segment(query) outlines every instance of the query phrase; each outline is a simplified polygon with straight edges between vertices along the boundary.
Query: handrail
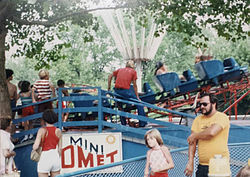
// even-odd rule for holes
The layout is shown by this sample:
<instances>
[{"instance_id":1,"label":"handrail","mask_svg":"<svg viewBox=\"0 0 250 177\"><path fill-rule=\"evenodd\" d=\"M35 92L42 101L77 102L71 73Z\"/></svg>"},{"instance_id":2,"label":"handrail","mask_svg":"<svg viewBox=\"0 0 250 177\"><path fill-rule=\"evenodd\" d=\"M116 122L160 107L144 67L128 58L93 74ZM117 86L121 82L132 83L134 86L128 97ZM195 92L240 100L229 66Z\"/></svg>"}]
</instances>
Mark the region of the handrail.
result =
<instances>
[{"instance_id":1,"label":"handrail","mask_svg":"<svg viewBox=\"0 0 250 177\"><path fill-rule=\"evenodd\" d=\"M102 96L103 98L107 98L112 100L121 102L125 103L132 104L140 106L146 106L150 108L157 109L161 111L169 112L170 113L179 115L185 117L193 118L193 120L196 116L184 113L171 110L164 108L159 107L149 103L142 101L137 100L132 98L130 98L127 100L125 100L117 98L113 98ZM116 93L112 93L112 94L117 96L120 97L124 97ZM127 101L130 100L132 101Z\"/></svg>"},{"instance_id":2,"label":"handrail","mask_svg":"<svg viewBox=\"0 0 250 177\"><path fill-rule=\"evenodd\" d=\"M116 166L121 165L132 162L141 160L146 159L146 155L144 155L142 156L136 157L128 159L122 161L109 164L95 167L82 170L81 170L74 172L62 174L55 176L58 177L65 177L79 175L85 173L87 173L100 170L107 168L113 167ZM183 147L185 148L181 148L170 150L171 153L176 152L187 150L188 150L188 147Z\"/></svg>"},{"instance_id":3,"label":"handrail","mask_svg":"<svg viewBox=\"0 0 250 177\"><path fill-rule=\"evenodd\" d=\"M23 106L19 106L12 109L12 111L15 111L29 106L33 106L48 102L54 101L58 99L58 97L54 97L49 99L48 99L34 103L28 104Z\"/></svg>"},{"instance_id":4,"label":"handrail","mask_svg":"<svg viewBox=\"0 0 250 177\"><path fill-rule=\"evenodd\" d=\"M122 161L109 164L95 167L81 170L69 173L66 173L55 176L57 177L67 177L72 176L79 175L96 171L104 169L109 168L120 165L122 165L133 162L146 159L146 155L141 156L128 159ZM236 146L249 145L250 147L250 142L245 142L247 143L232 143L228 144L228 147ZM184 151L188 150L188 147L184 147L182 148L174 149L170 150L171 153Z\"/></svg>"},{"instance_id":5,"label":"handrail","mask_svg":"<svg viewBox=\"0 0 250 177\"><path fill-rule=\"evenodd\" d=\"M129 104L142 106L146 106L149 108L156 109L160 111L171 112L169 113L180 115L184 117L195 118L195 116L194 115L190 115L182 112L178 112L171 110L163 108L142 101L134 100L136 99L125 100L117 98L116 97L123 97L113 92L101 90L101 88L99 87L77 87L73 88L59 88L58 97L31 104L29 105L35 105L46 102L55 100L58 98L58 109L54 109L58 114L58 127L61 128L64 126L67 127L67 126L76 125L77 122L73 123L74 124L69 124L62 122L62 113L67 112L90 112L88 111L97 112L98 114L98 121L90 123L94 125L98 126L98 132L101 132L104 124L106 125L104 126L114 127L113 125L109 124L107 125L105 121L103 121L103 113L114 114L121 116L124 116L136 119L169 127L169 126L174 127L178 129L180 128L183 130L190 131L188 127L181 127L177 125L171 123L153 119L143 116L139 115L135 115L127 112L112 109L112 107L104 107L102 104L102 100L106 99L107 100L111 100L124 103L125 104ZM97 89L99 95L95 96L82 96L83 97L88 99L86 100L94 100L94 98L98 100L98 105L96 106L90 107L70 108L62 109L62 101L65 100L77 100L77 98L70 99L66 97L67 98L62 97L62 90L67 89L67 90L72 89L89 89L87 88L92 88ZM13 122L15 124L29 120L33 120L37 118L40 118L42 113L38 113L27 117L18 119L14 119ZM86 126L90 125L87 121L80 122L82 126L86 125ZM14 135L20 137L21 135L25 135L29 132L23 132L18 135ZM109 94L112 97L103 96L101 92L105 92L105 95ZM24 107L19 107L15 109L20 109L27 106L22 106ZM113 98L112 96L117 96L115 97ZM121 128L117 127L115 127L119 129ZM245 127L249 129L250 129L249 127Z\"/></svg>"},{"instance_id":6,"label":"handrail","mask_svg":"<svg viewBox=\"0 0 250 177\"><path fill-rule=\"evenodd\" d=\"M167 126L171 124L169 123L163 122L161 121L153 120L143 116L130 114L126 112L115 110L109 109L102 106L102 99L107 99L124 103L125 104L129 104L141 106L146 106L149 108L156 109L162 111L168 112L170 113L179 115L184 117L195 118L195 116L181 112L174 111L156 106L145 102L134 99L125 100L117 98L115 97L122 97L121 95L108 91L105 93L110 95L114 97L110 97L104 96L100 93L103 91L100 87L90 87L93 88L98 89L98 96L87 96L80 96L86 98L88 99L86 100L94 100L94 98L98 98L98 107L97 105L98 113L98 132L102 132L102 126L103 122L102 120L103 112L120 115L122 116L126 116L140 120L145 121L163 124L167 124L164 126ZM67 100L77 100L77 97L73 98L73 99L68 97L64 98L62 96L62 90L67 89L67 90L72 89L80 89L78 90L84 89L88 89L88 87L79 87L75 88L59 88L58 93L59 94L58 99L58 104L59 128L63 128L61 127L65 125L62 121L62 113L66 111L62 109L62 101Z\"/></svg>"},{"instance_id":7,"label":"handrail","mask_svg":"<svg viewBox=\"0 0 250 177\"><path fill-rule=\"evenodd\" d=\"M120 111L118 110L116 111L109 108L105 108L104 106L103 111L103 112L115 114L122 116L129 117L135 119L142 120L140 121L145 121L158 124L165 126L170 126L170 125L174 127L176 127L176 129L180 129L182 130L184 129L189 130L189 128L187 127L181 127L178 125L167 122L162 121L153 119L139 115L135 115L131 113Z\"/></svg>"}]
</instances>

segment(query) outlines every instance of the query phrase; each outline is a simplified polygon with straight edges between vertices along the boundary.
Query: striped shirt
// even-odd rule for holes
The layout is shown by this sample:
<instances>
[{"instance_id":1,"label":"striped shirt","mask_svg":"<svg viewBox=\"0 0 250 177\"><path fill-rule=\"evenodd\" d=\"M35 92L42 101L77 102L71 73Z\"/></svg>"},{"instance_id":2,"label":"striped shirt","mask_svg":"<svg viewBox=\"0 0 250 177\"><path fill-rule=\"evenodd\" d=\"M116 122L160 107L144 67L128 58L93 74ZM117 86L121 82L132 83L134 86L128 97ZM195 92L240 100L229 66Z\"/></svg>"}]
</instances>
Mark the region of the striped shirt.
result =
<instances>
[{"instance_id":1,"label":"striped shirt","mask_svg":"<svg viewBox=\"0 0 250 177\"><path fill-rule=\"evenodd\" d=\"M36 90L38 94L38 99L41 99L42 100L51 98L51 95L52 91L50 87L50 81L48 80L37 80L34 85L34 87Z\"/></svg>"},{"instance_id":2,"label":"striped shirt","mask_svg":"<svg viewBox=\"0 0 250 177\"><path fill-rule=\"evenodd\" d=\"M27 105L32 103L32 97L31 96L29 97L22 97L21 95L20 99L21 98L22 105Z\"/></svg>"}]
</instances>

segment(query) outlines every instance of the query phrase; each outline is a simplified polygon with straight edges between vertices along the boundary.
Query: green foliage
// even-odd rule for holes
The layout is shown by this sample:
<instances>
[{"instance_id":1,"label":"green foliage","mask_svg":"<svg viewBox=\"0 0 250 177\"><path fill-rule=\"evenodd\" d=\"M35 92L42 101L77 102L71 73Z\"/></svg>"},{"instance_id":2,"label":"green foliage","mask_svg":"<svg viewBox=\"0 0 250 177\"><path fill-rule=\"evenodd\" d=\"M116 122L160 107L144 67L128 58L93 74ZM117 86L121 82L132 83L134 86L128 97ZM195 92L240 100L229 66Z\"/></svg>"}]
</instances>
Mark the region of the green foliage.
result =
<instances>
[{"instance_id":1,"label":"green foliage","mask_svg":"<svg viewBox=\"0 0 250 177\"><path fill-rule=\"evenodd\" d=\"M85 30L77 25L69 25L72 27L67 31L62 31L58 33L58 37L59 37L61 41L65 41L70 47L63 47L60 54L66 57L56 60L52 60L48 61L36 58L36 57L31 58L27 58L24 60L20 60L20 68L19 69L15 63L17 61L7 60L8 67L12 68L15 72L15 79L16 84L20 80L27 79L33 83L37 78L37 73L39 72L34 70L40 69L33 66L39 66L39 62L48 62L51 82L52 81L55 85L57 80L62 79L69 85L73 84L82 85L102 86L103 88L107 88L107 78L110 71L110 65L112 65L114 61L118 61L122 59L117 49L115 48L114 43L107 28L104 25L100 18L99 20L102 25L97 33L93 34L95 38L95 43L85 43L84 40ZM29 77L23 77L23 72L28 69L30 73ZM42 67L46 66L44 63L40 66Z\"/></svg>"},{"instance_id":2,"label":"green foliage","mask_svg":"<svg viewBox=\"0 0 250 177\"><path fill-rule=\"evenodd\" d=\"M249 5L248 1L242 0L244 1L230 0L232 1L216 0L207 0L201 1L193 0L183 1L161 0L155 1L142 1L142 5L138 8L132 11L132 14L140 14L139 16L141 17L140 21L142 25L146 25L148 19L144 16L143 18L143 12L147 14L148 10L154 18L156 23L159 24L158 32L162 31L162 26L167 26L167 31L180 32L186 33L190 36L198 35L200 37L204 37L202 32L200 31L204 28L213 28L217 30L219 36L224 36L227 40L231 39L235 41L240 38L245 40L249 31L244 31L244 27L249 23L249 8L248 10ZM184 41L190 43L190 40L186 39L188 40Z\"/></svg>"},{"instance_id":3,"label":"green foliage","mask_svg":"<svg viewBox=\"0 0 250 177\"><path fill-rule=\"evenodd\" d=\"M250 110L249 106L250 100L250 96L249 94L239 102L237 106L238 115L247 115L245 114L249 115Z\"/></svg>"},{"instance_id":4,"label":"green foliage","mask_svg":"<svg viewBox=\"0 0 250 177\"><path fill-rule=\"evenodd\" d=\"M97 31L99 27L98 19L86 11L87 7L87 1L74 0L70 1L65 0L55 1L34 1L34 3L29 3L25 0L14 1L10 13L12 17L8 19L7 27L10 33L11 41L5 45L8 50L11 46L18 45L24 48L17 50L15 56L25 56L29 58L35 58L38 60L36 68L49 67L50 63L57 61L66 57L61 51L64 47L70 47L69 43L65 42L53 45L49 49L45 48L58 38L57 33L70 28L72 24L76 24L85 29L81 36L84 42L90 42L94 40L93 31ZM129 15L135 17L140 25L147 27L151 22L150 18L153 17L158 25L158 31L154 34L157 36L167 28L168 31L188 34L181 40L189 44L191 43L197 46L203 45L209 39L201 32L203 27L212 27L217 30L219 36L224 36L227 41L230 37L234 42L238 38L246 38L247 34L243 32L243 26L248 24L249 19L247 11L247 1L238 2L234 1L225 1L221 0L217 1L212 0L198 1L194 0L186 1L172 1L168 0L150 1L136 1L131 0L124 2L116 1L117 5L122 4L129 7L126 11L133 7ZM197 36L205 41L193 43L190 37ZM70 23L65 23L65 21L70 21ZM92 3L98 3L98 1Z\"/></svg>"},{"instance_id":5,"label":"green foliage","mask_svg":"<svg viewBox=\"0 0 250 177\"><path fill-rule=\"evenodd\" d=\"M194 59L196 52L196 48L190 45L187 45L184 41L184 40L186 36L185 34L178 33L172 32L174 33L168 33L164 39L163 40L159 48L155 57L152 61L146 62L144 65L144 81L146 81L150 83L154 89L158 90L155 86L154 82L153 81L153 77L155 70L156 63L159 61L163 62L167 67L168 71L177 72L180 76L184 70L190 69L194 72Z\"/></svg>"},{"instance_id":6,"label":"green foliage","mask_svg":"<svg viewBox=\"0 0 250 177\"><path fill-rule=\"evenodd\" d=\"M96 17L84 10L84 3L78 0L66 1L67 0L53 1L33 1L36 2L32 4L24 1L15 1L15 5L12 9L11 13L13 17L8 19L7 28L9 31L10 38L10 42L6 44L6 49L9 49L14 46L20 46L16 52L13 57L25 56L28 58L35 58L37 61L35 67L36 69L40 69L43 67L49 68L51 63L65 58L61 51L64 48L70 47L70 44L63 41L59 41L58 38L57 33L69 29L69 25L76 24L82 27L85 31L82 36L83 42L89 42L93 41L93 31L97 31L99 27ZM65 21L70 21L70 23L66 23Z\"/></svg>"},{"instance_id":7,"label":"green foliage","mask_svg":"<svg viewBox=\"0 0 250 177\"><path fill-rule=\"evenodd\" d=\"M214 30L204 29L202 32L206 39L203 39L198 36L194 36L192 40L196 43L205 44L205 48L209 49L210 54L214 56L214 58L222 60L226 58L232 57L235 58L239 65L244 66L249 66L250 64L250 53L249 49L250 43L249 38L236 40L237 41L228 40L224 37L218 37L218 33Z\"/></svg>"},{"instance_id":8,"label":"green foliage","mask_svg":"<svg viewBox=\"0 0 250 177\"><path fill-rule=\"evenodd\" d=\"M34 66L36 61L32 59L28 59L20 58L17 60L13 59L7 59L6 66L6 68L9 68L13 70L14 72L14 79L13 79L15 84L17 85L18 82L24 80L26 80L33 84L38 78L38 73L39 72L35 71Z\"/></svg>"}]
</instances>

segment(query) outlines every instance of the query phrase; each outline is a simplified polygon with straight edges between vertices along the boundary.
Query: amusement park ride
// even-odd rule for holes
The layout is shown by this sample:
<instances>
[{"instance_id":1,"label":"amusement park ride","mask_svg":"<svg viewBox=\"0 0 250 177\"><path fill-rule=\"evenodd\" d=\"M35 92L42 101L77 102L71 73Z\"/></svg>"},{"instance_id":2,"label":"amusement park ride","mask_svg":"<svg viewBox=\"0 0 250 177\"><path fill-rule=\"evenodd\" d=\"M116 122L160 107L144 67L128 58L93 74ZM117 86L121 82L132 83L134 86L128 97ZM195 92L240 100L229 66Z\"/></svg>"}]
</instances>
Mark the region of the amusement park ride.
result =
<instances>
[{"instance_id":1,"label":"amusement park ride","mask_svg":"<svg viewBox=\"0 0 250 177\"><path fill-rule=\"evenodd\" d=\"M174 110L178 111L183 112L189 111L190 109L197 112L199 108L199 104L198 99L199 93L203 92L207 92L216 95L219 99L219 109L228 114L231 118L233 108L236 121L237 119L237 106L239 102L249 94L250 83L249 80L249 74L246 67L242 67L232 58L228 58L222 62L219 60L214 60L202 61L195 64L195 68L199 76L200 80L196 79L191 71L189 70L183 72L183 76L185 77L186 81L181 81L176 73L172 72L156 76L160 83L164 91L156 94L152 90L148 84L144 84L144 88L145 94L139 98L143 101L155 104L158 106L166 108L170 110ZM170 116L169 119L171 122L171 117L178 116L171 113L164 113L157 111L155 112L161 114L165 116ZM245 114L247 115L250 111L249 107ZM228 107L224 110L221 110L225 107Z\"/></svg>"},{"instance_id":2,"label":"amusement park ride","mask_svg":"<svg viewBox=\"0 0 250 177\"><path fill-rule=\"evenodd\" d=\"M211 93L217 96L219 101L218 108L221 112L228 114L229 118L232 119L234 113L234 119L238 120L238 103L248 95L250 86L249 75L247 67L242 67L236 62L234 58L228 58L223 61L212 59L214 60L201 61L195 64L195 68L198 74L199 79L195 78L194 74L189 70L184 71L183 74L185 81L180 80L178 74L174 72L170 72L155 76L158 80L163 91L156 93L153 91L148 83L144 83L143 92L139 94L142 104L146 103L177 112L196 114L199 110L199 94L203 92ZM102 95L107 97L103 101L103 107L110 107L113 109L117 107L125 112L129 112L136 113L136 105L111 101L110 97L126 100L127 99L112 92L102 90ZM182 115L172 113L174 112L161 111L157 109L147 108L147 116L152 118L151 114L154 114L153 118L166 118L167 116L169 122L172 122L173 118L177 117L181 118L179 123L180 125L183 117ZM90 100L88 101L73 101L75 107L90 107L96 104ZM84 116L83 120L93 120L93 117L97 117L97 114L82 113ZM91 96L87 93L72 93L71 96L81 96L79 95ZM109 119L112 121L112 115L106 113L105 120ZM128 123L132 126L136 127L133 121L127 118ZM248 108L245 113L245 117L249 113L250 109ZM134 91L132 84L130 90ZM148 106L144 105L145 109Z\"/></svg>"},{"instance_id":3,"label":"amusement park ride","mask_svg":"<svg viewBox=\"0 0 250 177\"><path fill-rule=\"evenodd\" d=\"M144 83L143 93L140 96L142 101L172 110L185 112L198 106L198 93L203 92L209 92L217 95L220 100L219 110L228 113L231 119L231 115L233 110L237 121L238 117L237 106L239 102L249 94L249 74L246 67L240 67L233 57L226 59L222 62L213 58L210 54L204 55L206 52L211 53L205 49L202 51L199 47L195 66L199 79L195 77L191 71L189 70L183 72L186 81L181 81L176 73L172 72L156 76L161 86L163 91L156 93L153 91L148 83ZM135 25L135 18L130 19L131 24L130 25L131 29L126 27L124 20L126 19L120 10L116 10L112 11L106 11L100 14L111 34L120 53L124 59L133 59L136 64L136 68L138 78L137 83L138 90L141 91L143 86L141 78L142 78L142 61L147 61L153 59L166 33L161 33L159 37L155 37L154 34L157 27L153 20L149 27L149 34L146 33L147 30L142 26L139 32ZM170 122L175 115L175 114L149 109L148 113L153 112L163 117L169 116ZM135 106L127 106L127 111L135 109ZM246 115L249 111L249 108L246 112Z\"/></svg>"},{"instance_id":4,"label":"amusement park ride","mask_svg":"<svg viewBox=\"0 0 250 177\"><path fill-rule=\"evenodd\" d=\"M119 111L131 113L137 116L135 103L145 107L147 118L168 118L168 122L172 122L173 118L177 117L181 118L179 124L181 124L182 118L185 117L189 114L194 115L199 111L199 94L203 92L211 93L217 96L219 101L218 110L227 114L231 120L233 116L236 121L238 118L238 103L249 94L250 83L249 74L247 67L242 67L232 58L228 58L223 61L212 59L214 60L201 61L195 64L195 68L198 74L199 79L197 79L189 69L182 73L186 80L182 82L179 78L178 74L174 72L170 72L156 76L161 86L163 91L156 93L153 91L148 83L144 83L143 93L139 94L141 101L135 100L129 100L111 91L101 90L102 107L108 109L103 115L103 120L110 120L110 122L119 122L118 116L122 116ZM68 120L76 121L89 120L96 120L99 115L98 112L99 107L97 93L91 94L85 92L90 89L78 89L74 88L68 88L73 90L69 97L61 97L61 101L72 101L73 105L73 108L59 109L57 111L62 113L67 112L71 113ZM16 124L28 120L36 119L41 113L36 114L38 115L32 115L22 119L18 119L13 122ZM137 127L136 121L134 122L129 119L127 119L128 123L134 127ZM245 115L244 119L250 110L249 106L245 111ZM47 101L53 101L57 99L56 97ZM130 90L134 91L133 86L131 86ZM92 91L96 92L96 89L92 89ZM180 113L186 113L184 116ZM127 118L131 118L128 114ZM144 121L148 121L144 117ZM23 107L19 107L20 110ZM60 102L59 96L58 101Z\"/></svg>"}]
</instances>

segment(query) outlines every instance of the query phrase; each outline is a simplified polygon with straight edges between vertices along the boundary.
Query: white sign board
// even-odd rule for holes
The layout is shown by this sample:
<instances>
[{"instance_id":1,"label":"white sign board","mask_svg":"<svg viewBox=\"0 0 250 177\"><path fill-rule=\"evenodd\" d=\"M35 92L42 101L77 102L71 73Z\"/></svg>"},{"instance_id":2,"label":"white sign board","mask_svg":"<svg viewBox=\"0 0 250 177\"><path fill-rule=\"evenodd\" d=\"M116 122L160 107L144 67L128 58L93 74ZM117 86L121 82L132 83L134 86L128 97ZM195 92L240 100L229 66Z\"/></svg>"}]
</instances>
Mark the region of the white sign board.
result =
<instances>
[{"instance_id":1,"label":"white sign board","mask_svg":"<svg viewBox=\"0 0 250 177\"><path fill-rule=\"evenodd\" d=\"M122 142L121 133L119 132L117 133L81 133L67 134L63 134L62 139L62 153L61 160L62 166L61 173L66 173L99 166L121 161L122 159ZM110 173L119 172L123 171L121 167L117 168L110 168L105 170L105 173ZM99 173L102 171L98 171Z\"/></svg>"}]
</instances>

